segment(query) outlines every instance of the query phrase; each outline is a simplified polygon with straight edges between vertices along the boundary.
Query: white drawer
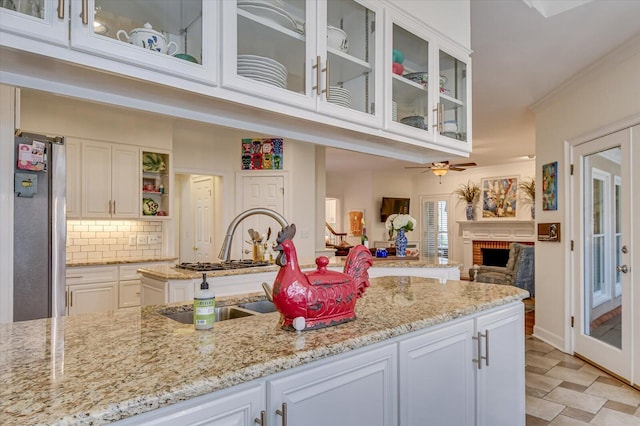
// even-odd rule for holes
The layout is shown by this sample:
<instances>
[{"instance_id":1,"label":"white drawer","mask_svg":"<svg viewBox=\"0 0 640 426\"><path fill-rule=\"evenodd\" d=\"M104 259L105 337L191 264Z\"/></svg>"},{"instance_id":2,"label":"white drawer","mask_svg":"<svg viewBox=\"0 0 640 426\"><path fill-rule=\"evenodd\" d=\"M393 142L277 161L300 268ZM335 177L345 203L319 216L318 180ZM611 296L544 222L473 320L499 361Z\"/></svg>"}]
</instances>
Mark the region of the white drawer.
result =
<instances>
[{"instance_id":1,"label":"white drawer","mask_svg":"<svg viewBox=\"0 0 640 426\"><path fill-rule=\"evenodd\" d=\"M108 282L118 282L118 266L113 266L78 267L71 267L66 269L66 285Z\"/></svg>"},{"instance_id":2,"label":"white drawer","mask_svg":"<svg viewBox=\"0 0 640 426\"><path fill-rule=\"evenodd\" d=\"M137 271L138 269L143 268L166 264L163 262L161 263L147 263L125 264L121 264L119 267L119 280L131 280L140 279L141 275Z\"/></svg>"}]
</instances>

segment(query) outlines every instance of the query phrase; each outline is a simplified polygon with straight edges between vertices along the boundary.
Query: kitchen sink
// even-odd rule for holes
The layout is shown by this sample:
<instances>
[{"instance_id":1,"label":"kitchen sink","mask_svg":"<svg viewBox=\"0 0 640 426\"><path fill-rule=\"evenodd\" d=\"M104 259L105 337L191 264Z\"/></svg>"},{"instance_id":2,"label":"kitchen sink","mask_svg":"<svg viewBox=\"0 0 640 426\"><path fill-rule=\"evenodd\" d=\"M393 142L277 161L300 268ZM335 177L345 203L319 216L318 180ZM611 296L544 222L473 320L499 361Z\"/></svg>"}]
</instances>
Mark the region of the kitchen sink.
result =
<instances>
[{"instance_id":1,"label":"kitchen sink","mask_svg":"<svg viewBox=\"0 0 640 426\"><path fill-rule=\"evenodd\" d=\"M269 313L277 311L275 305L271 302L267 300L262 301L252 302L238 305L240 307L252 311L260 313Z\"/></svg>"},{"instance_id":2,"label":"kitchen sink","mask_svg":"<svg viewBox=\"0 0 640 426\"><path fill-rule=\"evenodd\" d=\"M257 313L234 306L215 307L215 322L240 318L254 315ZM165 313L160 312L162 315L173 320L186 324L193 324L193 311L181 311L183 312Z\"/></svg>"}]
</instances>

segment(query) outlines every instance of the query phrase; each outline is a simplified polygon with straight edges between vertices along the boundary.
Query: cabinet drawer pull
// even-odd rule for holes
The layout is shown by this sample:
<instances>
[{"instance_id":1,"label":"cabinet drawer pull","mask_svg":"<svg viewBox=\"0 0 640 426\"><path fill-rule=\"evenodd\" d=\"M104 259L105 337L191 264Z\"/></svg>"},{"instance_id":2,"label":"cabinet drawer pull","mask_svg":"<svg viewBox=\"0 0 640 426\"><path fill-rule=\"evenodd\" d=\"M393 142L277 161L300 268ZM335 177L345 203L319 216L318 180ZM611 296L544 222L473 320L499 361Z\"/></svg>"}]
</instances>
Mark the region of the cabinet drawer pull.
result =
<instances>
[{"instance_id":1,"label":"cabinet drawer pull","mask_svg":"<svg viewBox=\"0 0 640 426\"><path fill-rule=\"evenodd\" d=\"M69 307L73 307L73 291L70 291L69 294L70 298Z\"/></svg>"},{"instance_id":2,"label":"cabinet drawer pull","mask_svg":"<svg viewBox=\"0 0 640 426\"><path fill-rule=\"evenodd\" d=\"M287 403L283 402L282 405L282 409L280 410L276 410L276 414L282 416L282 426L287 426Z\"/></svg>"},{"instance_id":3,"label":"cabinet drawer pull","mask_svg":"<svg viewBox=\"0 0 640 426\"><path fill-rule=\"evenodd\" d=\"M322 71L326 72L325 73L325 89L321 91L325 94L325 98L328 102L328 100L330 93L329 79L330 67L329 59L327 58L326 62L325 67Z\"/></svg>"},{"instance_id":4,"label":"cabinet drawer pull","mask_svg":"<svg viewBox=\"0 0 640 426\"><path fill-rule=\"evenodd\" d=\"M321 74L322 70L321 69L321 64L320 60L321 60L320 56L317 56L317 60L316 64L311 67L316 70L316 85L312 87L312 90L315 89L318 96L321 95L321 90L320 86Z\"/></svg>"},{"instance_id":5,"label":"cabinet drawer pull","mask_svg":"<svg viewBox=\"0 0 640 426\"><path fill-rule=\"evenodd\" d=\"M76 275L74 276L66 276L67 279L81 279L85 277L82 275Z\"/></svg>"},{"instance_id":6,"label":"cabinet drawer pull","mask_svg":"<svg viewBox=\"0 0 640 426\"><path fill-rule=\"evenodd\" d=\"M88 0L83 0L82 2L82 6L81 13L82 23L86 25L88 24Z\"/></svg>"},{"instance_id":7,"label":"cabinet drawer pull","mask_svg":"<svg viewBox=\"0 0 640 426\"><path fill-rule=\"evenodd\" d=\"M266 426L266 411L264 410L263 409L260 413L260 418L255 418L255 423L256 423L262 426Z\"/></svg>"},{"instance_id":8,"label":"cabinet drawer pull","mask_svg":"<svg viewBox=\"0 0 640 426\"><path fill-rule=\"evenodd\" d=\"M64 19L64 0L58 0L57 13L59 19Z\"/></svg>"},{"instance_id":9,"label":"cabinet drawer pull","mask_svg":"<svg viewBox=\"0 0 640 426\"><path fill-rule=\"evenodd\" d=\"M488 338L488 331L483 334L481 332L477 332L477 336L474 336L471 338L477 341L477 358L473 359L472 358L472 362L477 363L478 369L482 369L482 360L484 359L486 363L486 366L488 366L488 342L487 344ZM485 337L485 346L487 355L482 357L482 343L481 341L482 337Z\"/></svg>"},{"instance_id":10,"label":"cabinet drawer pull","mask_svg":"<svg viewBox=\"0 0 640 426\"><path fill-rule=\"evenodd\" d=\"M110 201L107 203L109 203L108 212L110 214L112 214L112 200L108 200Z\"/></svg>"},{"instance_id":11,"label":"cabinet drawer pull","mask_svg":"<svg viewBox=\"0 0 640 426\"><path fill-rule=\"evenodd\" d=\"M489 364L489 330L485 330L485 364L488 368Z\"/></svg>"},{"instance_id":12,"label":"cabinet drawer pull","mask_svg":"<svg viewBox=\"0 0 640 426\"><path fill-rule=\"evenodd\" d=\"M116 214L116 202L117 201L113 200L113 214Z\"/></svg>"}]
</instances>

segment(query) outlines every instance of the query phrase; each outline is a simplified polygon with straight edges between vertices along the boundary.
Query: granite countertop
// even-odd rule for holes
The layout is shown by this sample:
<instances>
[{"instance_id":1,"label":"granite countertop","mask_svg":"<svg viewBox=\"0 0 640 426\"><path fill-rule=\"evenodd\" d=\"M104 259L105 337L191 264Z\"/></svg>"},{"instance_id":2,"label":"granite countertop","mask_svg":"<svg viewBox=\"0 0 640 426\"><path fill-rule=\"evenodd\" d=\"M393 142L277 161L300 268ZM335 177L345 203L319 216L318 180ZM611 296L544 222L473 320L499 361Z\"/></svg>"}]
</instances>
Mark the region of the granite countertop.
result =
<instances>
[{"instance_id":1,"label":"granite countertop","mask_svg":"<svg viewBox=\"0 0 640 426\"><path fill-rule=\"evenodd\" d=\"M145 263L160 262L175 262L177 259L177 257L146 257L144 258L125 258L127 259L119 258L93 260L73 261L69 261L66 263L66 267L91 266L109 265L122 264Z\"/></svg>"},{"instance_id":2,"label":"granite countertop","mask_svg":"<svg viewBox=\"0 0 640 426\"><path fill-rule=\"evenodd\" d=\"M166 305L5 324L0 324L0 421L4 426L34 424L58 425L81 424L103 424L272 374L310 362L528 297L527 291L510 286L410 277L382 277L371 280L371 286L357 304L355 321L328 328L303 332L301 336L277 327L279 316L277 312L215 323L214 329L196 332L192 326L179 323L158 314ZM219 304L232 302L230 297Z\"/></svg>"},{"instance_id":3,"label":"granite countertop","mask_svg":"<svg viewBox=\"0 0 640 426\"><path fill-rule=\"evenodd\" d=\"M386 259L373 257L373 267L412 268L444 268L461 267L461 263L450 261L444 262L436 258L422 258L410 260ZM172 265L157 265L155 266L143 267L137 270L143 275L161 280L167 280L196 279L202 277L202 272L176 268ZM276 271L281 267L275 265L257 267L211 271L206 272L207 277L216 277ZM335 257L330 259L329 267L343 267L346 257ZM300 263L301 269L314 269L316 266L313 259L302 259Z\"/></svg>"}]
</instances>

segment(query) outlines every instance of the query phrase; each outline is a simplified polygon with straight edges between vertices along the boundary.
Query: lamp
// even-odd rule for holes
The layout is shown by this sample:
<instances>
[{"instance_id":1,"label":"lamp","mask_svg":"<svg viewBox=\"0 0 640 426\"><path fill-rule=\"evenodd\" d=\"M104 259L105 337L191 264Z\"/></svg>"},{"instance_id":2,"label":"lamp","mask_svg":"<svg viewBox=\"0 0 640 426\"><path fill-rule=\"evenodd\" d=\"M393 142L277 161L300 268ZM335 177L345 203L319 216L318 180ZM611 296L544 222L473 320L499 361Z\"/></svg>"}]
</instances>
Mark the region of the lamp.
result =
<instances>
[{"instance_id":1,"label":"lamp","mask_svg":"<svg viewBox=\"0 0 640 426\"><path fill-rule=\"evenodd\" d=\"M441 185L441 177L443 176L448 172L449 168L447 164L443 163L433 163L431 170L435 175L439 177L439 182Z\"/></svg>"}]
</instances>

